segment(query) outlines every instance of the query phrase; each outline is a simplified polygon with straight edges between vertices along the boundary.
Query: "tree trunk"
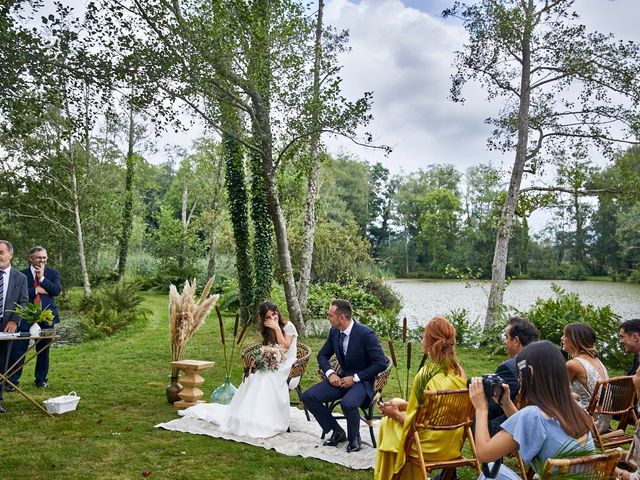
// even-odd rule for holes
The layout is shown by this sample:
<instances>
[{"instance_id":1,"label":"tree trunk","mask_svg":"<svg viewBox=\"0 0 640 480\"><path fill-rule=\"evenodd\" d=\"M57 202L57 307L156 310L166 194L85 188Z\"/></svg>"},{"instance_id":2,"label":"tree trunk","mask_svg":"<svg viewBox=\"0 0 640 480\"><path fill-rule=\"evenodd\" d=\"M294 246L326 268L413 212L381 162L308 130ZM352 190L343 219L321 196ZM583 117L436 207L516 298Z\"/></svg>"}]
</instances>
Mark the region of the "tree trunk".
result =
<instances>
[{"instance_id":1,"label":"tree trunk","mask_svg":"<svg viewBox=\"0 0 640 480\"><path fill-rule=\"evenodd\" d=\"M72 145L70 145L69 156L70 154L70 174L73 204L74 219L80 264L83 284L83 288L85 296L91 295L91 287L88 273L85 253L79 201L78 189L77 185L76 166L72 151Z\"/></svg>"},{"instance_id":2,"label":"tree trunk","mask_svg":"<svg viewBox=\"0 0 640 480\"><path fill-rule=\"evenodd\" d=\"M279 198L277 188L277 181L272 163L271 157L269 156L270 150L267 150L268 154L263 157L263 169L265 177L266 192L270 211L274 227L277 245L279 266L288 308L289 318L294 324L300 335L305 335L305 324L298 300L292 266L287 235L286 222L279 202Z\"/></svg>"},{"instance_id":3,"label":"tree trunk","mask_svg":"<svg viewBox=\"0 0 640 480\"><path fill-rule=\"evenodd\" d=\"M492 269L492 279L484 327L485 329L493 327L502 309L504 292L506 285L505 281L509 242L516 207L527 157L529 118L530 96L531 54L530 49L533 7L533 0L528 0L526 24L523 34L522 43L522 66L518 120L518 132L516 154L506 199L498 226Z\"/></svg>"},{"instance_id":4,"label":"tree trunk","mask_svg":"<svg viewBox=\"0 0 640 480\"><path fill-rule=\"evenodd\" d=\"M251 182L251 215L254 235L253 244L253 262L255 282L253 311L257 313L258 303L270 298L274 271L273 256L273 222L270 214L265 191L265 182L261 166L261 157L259 152L252 151L250 155L252 177Z\"/></svg>"},{"instance_id":5,"label":"tree trunk","mask_svg":"<svg viewBox=\"0 0 640 480\"><path fill-rule=\"evenodd\" d=\"M405 227L405 257L405 274L408 278L410 270L409 265L409 236L408 231Z\"/></svg>"},{"instance_id":6,"label":"tree trunk","mask_svg":"<svg viewBox=\"0 0 640 480\"><path fill-rule=\"evenodd\" d=\"M252 310L254 302L253 272L250 257L249 230L247 209L248 197L246 190L244 172L243 154L241 146L231 135L223 134L222 138L224 159L226 172L225 179L229 202L229 208L235 243L236 265L239 287L239 298L241 319L243 323L250 321L254 313Z\"/></svg>"},{"instance_id":7,"label":"tree trunk","mask_svg":"<svg viewBox=\"0 0 640 480\"><path fill-rule=\"evenodd\" d=\"M585 252L586 248L586 236L585 229L586 217L580 202L580 198L577 192L574 192L573 197L574 208L576 228L575 231L574 254L575 262L586 267L588 265Z\"/></svg>"},{"instance_id":8,"label":"tree trunk","mask_svg":"<svg viewBox=\"0 0 640 480\"><path fill-rule=\"evenodd\" d=\"M187 231L188 227L188 173L185 173L183 181L182 197L181 206L181 222L182 230L184 234L184 238L186 238ZM178 257L178 265L181 271L183 270L186 264L186 245L183 239L181 243L181 250Z\"/></svg>"},{"instance_id":9,"label":"tree trunk","mask_svg":"<svg viewBox=\"0 0 640 480\"><path fill-rule=\"evenodd\" d=\"M251 183L251 215L253 226L254 239L253 243L254 291L254 312L257 311L258 304L271 296L271 288L273 277L273 220L268 203L263 168L262 152L258 150L251 150L250 155ZM256 28L252 29L251 47L255 54L251 56L247 71L248 75L256 89L255 94L259 99L260 119L252 117L252 132L253 140L256 145L267 145L271 148L270 110L271 85L273 78L271 62L271 54L272 40L269 33L271 24L271 0L257 0L252 3L252 14L256 21ZM271 149L269 153L271 159Z\"/></svg>"},{"instance_id":10,"label":"tree trunk","mask_svg":"<svg viewBox=\"0 0 640 480\"><path fill-rule=\"evenodd\" d=\"M207 278L213 278L215 274L216 260L217 234L217 229L220 223L218 219L220 215L220 200L225 176L223 172L224 164L224 160L223 155L218 156L214 155L216 170L214 174L216 186L214 195L211 196L210 207L213 217L210 223L210 236L207 271Z\"/></svg>"},{"instance_id":11,"label":"tree trunk","mask_svg":"<svg viewBox=\"0 0 640 480\"><path fill-rule=\"evenodd\" d=\"M319 167L318 154L320 139L319 131L311 136L309 145L310 169L307 187L307 193L303 240L301 256L301 269L298 294L300 309L305 311L308 299L308 292L311 279L311 270L313 258L315 232L316 224L315 204L318 193ZM324 1L318 0L318 10L315 37L315 48L313 82L313 99L311 123L314 131L318 131L320 104L320 73L322 53L322 24Z\"/></svg>"},{"instance_id":12,"label":"tree trunk","mask_svg":"<svg viewBox=\"0 0 640 480\"><path fill-rule=\"evenodd\" d=\"M133 218L133 188L134 166L134 111L131 105L129 113L128 149L127 153L126 162L125 187L125 199L123 207L121 232L119 240L118 267L118 281L123 284L125 273L128 255L129 240L131 235Z\"/></svg>"},{"instance_id":13,"label":"tree trunk","mask_svg":"<svg viewBox=\"0 0 640 480\"><path fill-rule=\"evenodd\" d=\"M213 228L210 235L210 245L208 257L207 272L207 277L208 279L212 278L215 274L216 258L216 253L215 253L217 241L216 234Z\"/></svg>"}]
</instances>

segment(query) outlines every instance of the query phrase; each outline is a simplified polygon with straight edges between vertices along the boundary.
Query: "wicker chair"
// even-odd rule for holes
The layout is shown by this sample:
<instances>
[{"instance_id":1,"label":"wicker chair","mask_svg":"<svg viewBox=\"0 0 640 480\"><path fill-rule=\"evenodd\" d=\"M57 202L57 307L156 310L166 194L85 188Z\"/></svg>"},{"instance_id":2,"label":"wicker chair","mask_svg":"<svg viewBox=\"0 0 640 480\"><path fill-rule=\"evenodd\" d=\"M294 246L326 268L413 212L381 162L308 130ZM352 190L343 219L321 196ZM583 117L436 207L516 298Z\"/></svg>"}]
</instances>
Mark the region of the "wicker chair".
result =
<instances>
[{"instance_id":1,"label":"wicker chair","mask_svg":"<svg viewBox=\"0 0 640 480\"><path fill-rule=\"evenodd\" d=\"M381 417L374 415L374 408L377 401L382 399L382 392L383 388L386 384L390 374L392 366L392 362L390 357L385 355L387 362L387 367L374 378L374 396L371 402L368 404L360 406L361 415L360 418L368 425L373 448L377 447L373 426L373 421ZM332 356L330 360L331 367L339 376L342 370L336 357ZM325 404L333 414L334 409L340 405L341 400L339 399ZM325 379L324 373L319 367L318 372L321 378ZM344 419L344 415L333 415L338 419ZM325 438L324 432L320 438Z\"/></svg>"},{"instance_id":2,"label":"wicker chair","mask_svg":"<svg viewBox=\"0 0 640 480\"><path fill-rule=\"evenodd\" d=\"M300 397L302 393L300 385L303 374L304 375L311 353L310 347L301 343L297 343L296 361L293 363L287 379L287 384L290 390L295 390L298 397L298 402L291 402L292 405L301 405ZM245 379L249 374L253 366L253 353L261 347L261 344L255 344L244 349L242 353L243 369ZM310 416L307 410L303 405L307 420L310 421Z\"/></svg>"},{"instance_id":3,"label":"wicker chair","mask_svg":"<svg viewBox=\"0 0 640 480\"><path fill-rule=\"evenodd\" d=\"M614 479L614 471L622 452L621 448L617 448L598 454L567 459L548 459L545 463L543 471L540 474L540 479L544 480L556 477L562 478L570 474L574 474L574 478L579 478L582 480L603 480Z\"/></svg>"},{"instance_id":4,"label":"wicker chair","mask_svg":"<svg viewBox=\"0 0 640 480\"><path fill-rule=\"evenodd\" d=\"M637 418L634 405L636 393L632 380L633 376L619 376L597 381L587 411L591 416L604 415L619 416L620 420L617 430L600 433L598 428L594 426L593 432L595 445L602 450L627 444L632 441L633 436L625 434L625 429L629 423L635 425Z\"/></svg>"},{"instance_id":5,"label":"wicker chair","mask_svg":"<svg viewBox=\"0 0 640 480\"><path fill-rule=\"evenodd\" d=\"M475 410L469 398L468 389L459 389L457 390L428 390L424 392L422 406L415 416L415 422L406 438L404 448L407 454L407 461L421 468L423 480L428 480L430 471L442 469L449 473L453 469L463 467L473 467L479 475L482 468L477 457L476 448L471 429L475 414ZM427 430L438 430L453 431L463 427L463 433L460 451L467 440L471 451L471 456L467 457L461 456L452 460L426 461L421 449L420 432ZM399 478L402 473L401 469L393 478Z\"/></svg>"}]
</instances>

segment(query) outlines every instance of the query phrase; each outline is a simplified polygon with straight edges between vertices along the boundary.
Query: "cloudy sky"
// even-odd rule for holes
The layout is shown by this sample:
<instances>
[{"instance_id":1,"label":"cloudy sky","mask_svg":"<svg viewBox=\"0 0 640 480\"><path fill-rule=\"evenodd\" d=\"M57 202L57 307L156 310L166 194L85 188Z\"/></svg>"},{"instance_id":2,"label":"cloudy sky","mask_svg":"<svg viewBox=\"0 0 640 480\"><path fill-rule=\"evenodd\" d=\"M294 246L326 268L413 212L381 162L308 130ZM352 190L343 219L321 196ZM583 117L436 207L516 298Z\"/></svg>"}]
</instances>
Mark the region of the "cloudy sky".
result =
<instances>
[{"instance_id":1,"label":"cloudy sky","mask_svg":"<svg viewBox=\"0 0 640 480\"><path fill-rule=\"evenodd\" d=\"M325 0L325 22L337 28L349 30L351 51L342 57L343 89L348 98L356 99L366 91L373 91L373 123L367 128L378 143L391 146L394 152L386 158L381 152L358 147L351 142L325 139L332 152L348 152L364 160L381 162L394 173L415 171L434 163L450 163L462 170L475 163L489 163L509 170L513 157L512 152L505 155L487 151L486 140L491 130L483 121L499 109L500 103L491 104L486 101L484 92L476 85L467 85L464 92L467 102L462 105L448 99L454 52L462 47L466 39L466 32L456 20L440 18L442 10L452 5L454 0ZM591 29L605 33L612 32L620 39L640 41L637 25L640 14L640 0L576 0L574 6L584 24ZM188 148L192 140L203 133L199 127L178 137L171 135L170 140ZM77 14L82 14L86 0L62 0L74 7ZM169 138L160 140L161 146ZM307 0L314 5L318 0Z\"/></svg>"},{"instance_id":2,"label":"cloudy sky","mask_svg":"<svg viewBox=\"0 0 640 480\"><path fill-rule=\"evenodd\" d=\"M373 123L369 128L378 142L390 145L395 150L389 157L345 143L329 142L333 149L345 149L364 159L383 162L391 171L413 171L434 163L450 163L461 169L480 162L509 167L514 154L503 155L487 151L486 140L491 130L483 120L495 113L500 105L487 103L484 93L476 86L466 86L464 93L467 101L463 106L448 99L454 54L466 40L465 30L454 20L440 18L442 10L452 5L452 0L328 0L326 6L326 22L350 31L351 52L343 57L344 90L352 98L368 90L374 92ZM611 32L621 39L640 41L637 25L640 14L640 0L575 0L575 10L581 15L581 21L590 28L605 33Z\"/></svg>"}]
</instances>

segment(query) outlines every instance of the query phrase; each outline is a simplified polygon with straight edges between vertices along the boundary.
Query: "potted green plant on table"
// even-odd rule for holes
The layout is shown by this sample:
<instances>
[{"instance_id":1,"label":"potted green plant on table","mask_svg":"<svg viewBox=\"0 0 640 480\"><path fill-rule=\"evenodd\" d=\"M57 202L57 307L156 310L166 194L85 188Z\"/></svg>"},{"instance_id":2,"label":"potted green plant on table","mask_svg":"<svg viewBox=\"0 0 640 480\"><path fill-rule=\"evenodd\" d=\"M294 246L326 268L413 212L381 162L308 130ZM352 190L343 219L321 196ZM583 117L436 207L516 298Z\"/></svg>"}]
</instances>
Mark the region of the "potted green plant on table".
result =
<instances>
[{"instance_id":1,"label":"potted green plant on table","mask_svg":"<svg viewBox=\"0 0 640 480\"><path fill-rule=\"evenodd\" d=\"M32 324L30 328L29 332L32 337L53 335L54 329L42 329L40 325L42 323L50 327L53 326L54 318L53 312L48 307L43 310L40 304L30 302L25 304L25 306L17 305L14 311L24 320Z\"/></svg>"}]
</instances>

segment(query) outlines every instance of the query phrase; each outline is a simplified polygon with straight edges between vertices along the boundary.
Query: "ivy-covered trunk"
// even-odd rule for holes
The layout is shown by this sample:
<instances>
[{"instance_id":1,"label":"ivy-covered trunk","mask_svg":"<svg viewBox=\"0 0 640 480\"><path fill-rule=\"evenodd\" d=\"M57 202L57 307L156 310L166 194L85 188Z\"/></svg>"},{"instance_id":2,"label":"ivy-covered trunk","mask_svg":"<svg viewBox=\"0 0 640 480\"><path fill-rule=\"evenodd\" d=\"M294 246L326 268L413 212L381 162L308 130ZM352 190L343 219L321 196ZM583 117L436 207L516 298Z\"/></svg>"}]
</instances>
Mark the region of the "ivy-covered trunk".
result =
<instances>
[{"instance_id":1,"label":"ivy-covered trunk","mask_svg":"<svg viewBox=\"0 0 640 480\"><path fill-rule=\"evenodd\" d=\"M254 311L257 311L257 304L270 298L273 275L273 224L267 203L266 187L262 167L262 155L259 150L255 149L250 152L251 190L251 217L254 229L253 260L255 278L254 301ZM251 45L255 54L251 57L248 67L248 75L256 89L256 93L259 98L264 117L268 119L271 113L270 102L272 76L270 58L270 43L269 28L271 19L270 0L256 0L252 7L252 15L256 23L252 33ZM252 118L252 133L254 145L261 145L263 136L270 136L261 127L256 118ZM267 144L272 145L269 140Z\"/></svg>"},{"instance_id":2,"label":"ivy-covered trunk","mask_svg":"<svg viewBox=\"0 0 640 480\"><path fill-rule=\"evenodd\" d=\"M252 268L250 257L250 241L247 206L248 198L245 183L243 155L243 150L240 144L229 134L223 134L222 138L224 159L226 172L225 179L229 202L229 208L235 242L236 264L239 286L240 315L243 323L250 321L253 315L254 295Z\"/></svg>"},{"instance_id":3,"label":"ivy-covered trunk","mask_svg":"<svg viewBox=\"0 0 640 480\"><path fill-rule=\"evenodd\" d=\"M126 159L125 188L125 198L123 208L122 217L121 232L119 236L118 261L118 281L123 284L127 262L129 241L132 229L133 215L133 189L134 167L134 114L133 107L130 107L129 116L128 147Z\"/></svg>"},{"instance_id":4,"label":"ivy-covered trunk","mask_svg":"<svg viewBox=\"0 0 640 480\"><path fill-rule=\"evenodd\" d=\"M273 278L273 224L269 211L265 188L265 182L262 172L260 154L252 150L251 157L251 214L254 230L253 255L253 264L255 275L254 304L254 312L256 311L259 303L270 298Z\"/></svg>"}]
</instances>

